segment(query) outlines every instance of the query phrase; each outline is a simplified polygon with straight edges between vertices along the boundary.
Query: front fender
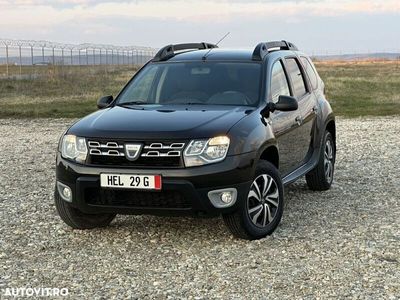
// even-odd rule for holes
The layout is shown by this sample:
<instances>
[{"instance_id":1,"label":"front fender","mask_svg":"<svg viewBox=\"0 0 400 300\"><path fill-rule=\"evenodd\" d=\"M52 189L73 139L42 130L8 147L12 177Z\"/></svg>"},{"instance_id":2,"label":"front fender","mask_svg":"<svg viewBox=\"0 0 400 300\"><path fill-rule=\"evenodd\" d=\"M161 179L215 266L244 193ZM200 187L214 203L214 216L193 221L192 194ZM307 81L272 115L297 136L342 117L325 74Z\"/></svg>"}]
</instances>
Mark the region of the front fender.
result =
<instances>
[{"instance_id":1,"label":"front fender","mask_svg":"<svg viewBox=\"0 0 400 300\"><path fill-rule=\"evenodd\" d=\"M256 110L247 117L238 122L234 127L232 127L228 133L231 139L231 144L232 146L229 151L229 155L236 155L251 152L255 152L259 153L261 151L260 155L266 148L272 145L276 146L276 141L271 127L268 123L266 119L261 116L260 110Z\"/></svg>"}]
</instances>

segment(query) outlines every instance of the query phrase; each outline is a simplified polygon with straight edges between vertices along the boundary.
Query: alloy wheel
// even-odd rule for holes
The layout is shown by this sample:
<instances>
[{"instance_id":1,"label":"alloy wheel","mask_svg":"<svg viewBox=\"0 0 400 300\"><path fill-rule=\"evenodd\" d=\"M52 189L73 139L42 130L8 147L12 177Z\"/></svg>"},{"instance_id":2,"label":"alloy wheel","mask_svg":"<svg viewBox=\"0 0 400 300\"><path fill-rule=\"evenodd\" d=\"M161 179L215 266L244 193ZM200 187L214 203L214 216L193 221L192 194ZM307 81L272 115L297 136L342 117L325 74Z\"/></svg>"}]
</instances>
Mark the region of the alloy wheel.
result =
<instances>
[{"instance_id":1,"label":"alloy wheel","mask_svg":"<svg viewBox=\"0 0 400 300\"><path fill-rule=\"evenodd\" d=\"M331 183L333 178L334 164L334 155L333 146L331 140L328 139L326 142L324 154L324 163L325 177L328 183Z\"/></svg>"},{"instance_id":2,"label":"alloy wheel","mask_svg":"<svg viewBox=\"0 0 400 300\"><path fill-rule=\"evenodd\" d=\"M247 211L251 221L255 225L259 227L264 227L271 223L274 219L277 213L279 205L279 193L278 186L274 179L270 175L262 174L255 179L251 185L247 200Z\"/></svg>"}]
</instances>

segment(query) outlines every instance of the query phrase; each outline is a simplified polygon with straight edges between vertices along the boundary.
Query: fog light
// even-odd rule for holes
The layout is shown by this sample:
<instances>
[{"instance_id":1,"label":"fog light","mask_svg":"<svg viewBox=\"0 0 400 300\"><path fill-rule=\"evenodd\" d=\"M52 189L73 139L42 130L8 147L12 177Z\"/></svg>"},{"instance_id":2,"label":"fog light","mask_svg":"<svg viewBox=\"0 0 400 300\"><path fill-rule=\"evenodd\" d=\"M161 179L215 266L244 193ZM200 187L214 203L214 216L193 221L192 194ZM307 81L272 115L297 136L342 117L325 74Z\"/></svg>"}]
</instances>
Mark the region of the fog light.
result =
<instances>
[{"instance_id":1,"label":"fog light","mask_svg":"<svg viewBox=\"0 0 400 300\"><path fill-rule=\"evenodd\" d=\"M220 197L221 201L227 204L230 204L228 203L232 202L233 197L231 196L233 196L231 191L227 192L222 192L220 195Z\"/></svg>"},{"instance_id":2,"label":"fog light","mask_svg":"<svg viewBox=\"0 0 400 300\"><path fill-rule=\"evenodd\" d=\"M237 190L234 188L227 188L225 189L216 190L208 192L208 196L210 200L214 207L219 208L224 208L232 206L236 201L237 197Z\"/></svg>"},{"instance_id":3,"label":"fog light","mask_svg":"<svg viewBox=\"0 0 400 300\"><path fill-rule=\"evenodd\" d=\"M71 192L70 188L65 187L63 190L63 194L66 198L70 199L71 197Z\"/></svg>"},{"instance_id":4,"label":"fog light","mask_svg":"<svg viewBox=\"0 0 400 300\"><path fill-rule=\"evenodd\" d=\"M62 183L57 181L57 188L58 192L62 199L68 202L72 202L72 192L71 188L66 185Z\"/></svg>"}]
</instances>

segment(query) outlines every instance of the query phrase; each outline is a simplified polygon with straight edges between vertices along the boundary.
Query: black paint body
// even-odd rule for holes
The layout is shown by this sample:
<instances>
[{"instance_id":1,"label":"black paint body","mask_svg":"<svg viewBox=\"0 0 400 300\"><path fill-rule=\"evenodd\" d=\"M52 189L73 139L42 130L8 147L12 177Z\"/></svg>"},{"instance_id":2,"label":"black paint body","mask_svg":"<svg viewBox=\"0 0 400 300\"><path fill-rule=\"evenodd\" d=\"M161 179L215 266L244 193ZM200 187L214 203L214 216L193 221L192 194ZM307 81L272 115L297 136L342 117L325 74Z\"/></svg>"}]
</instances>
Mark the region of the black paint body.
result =
<instances>
[{"instance_id":1,"label":"black paint body","mask_svg":"<svg viewBox=\"0 0 400 300\"><path fill-rule=\"evenodd\" d=\"M315 167L318 161L323 134L327 128L335 136L335 119L330 105L324 95L324 84L318 75L318 85L313 88L305 70L301 69L306 79L307 93L298 102L298 109L290 112L277 111L267 114L261 113L271 99L270 86L272 68L274 63L280 59L285 67L285 58L294 57L300 62L305 55L297 51L273 51L266 55L262 61L253 62L262 64L262 78L260 88L260 101L257 107L242 106L178 105L163 108L129 109L115 105L118 95L109 107L95 112L72 125L66 133L82 137L108 140L151 141L181 141L186 143L193 139L208 138L220 135L227 135L230 139L230 145L227 156L222 162L198 167L136 166L102 166L87 164L78 164L64 159L58 152L56 174L57 180L72 187L73 193L73 206L87 213L112 212L122 214L182 214L210 216L231 212L243 204L248 192L258 160L262 159L269 160L278 168L285 184L295 181ZM162 175L163 182L162 191L149 193L180 192L189 203L187 206L178 208L113 206L88 204L86 190L101 192L99 173L154 174ZM238 200L233 207L218 209L211 205L207 195L210 190L214 190L235 187L238 191ZM214 49L207 55L207 60L230 62L252 62L252 52L248 51L224 50ZM184 52L173 57L167 61L201 61L207 50ZM147 64L159 63L151 61Z\"/></svg>"}]
</instances>

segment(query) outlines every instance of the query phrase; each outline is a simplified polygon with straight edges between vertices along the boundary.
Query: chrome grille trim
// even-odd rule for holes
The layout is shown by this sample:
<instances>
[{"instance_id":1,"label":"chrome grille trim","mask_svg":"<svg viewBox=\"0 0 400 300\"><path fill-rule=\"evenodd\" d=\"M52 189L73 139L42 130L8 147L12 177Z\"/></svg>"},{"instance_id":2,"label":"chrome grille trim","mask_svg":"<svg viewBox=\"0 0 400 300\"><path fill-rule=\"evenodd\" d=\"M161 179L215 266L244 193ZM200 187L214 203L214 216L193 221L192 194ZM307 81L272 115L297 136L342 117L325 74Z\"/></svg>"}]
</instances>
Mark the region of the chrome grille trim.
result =
<instances>
[{"instance_id":1,"label":"chrome grille trim","mask_svg":"<svg viewBox=\"0 0 400 300\"><path fill-rule=\"evenodd\" d=\"M141 149L140 157L157 158L157 157L164 158L170 157L172 158L181 157L185 144L180 142L170 142L166 143L158 142L154 142L143 146L142 151ZM125 148L125 142L109 141L100 141L90 140L88 142L89 150L89 154L95 156L107 156L122 157L126 157ZM127 141L126 144L130 144Z\"/></svg>"},{"instance_id":2,"label":"chrome grille trim","mask_svg":"<svg viewBox=\"0 0 400 300\"><path fill-rule=\"evenodd\" d=\"M90 155L103 156L125 157L124 147L124 145L117 142L111 141L107 142L89 141L88 140L89 151Z\"/></svg>"},{"instance_id":3,"label":"chrome grille trim","mask_svg":"<svg viewBox=\"0 0 400 300\"><path fill-rule=\"evenodd\" d=\"M181 151L170 151L166 153L161 153L158 151L149 151L146 153L141 154L142 157L180 157L181 155Z\"/></svg>"},{"instance_id":4,"label":"chrome grille trim","mask_svg":"<svg viewBox=\"0 0 400 300\"><path fill-rule=\"evenodd\" d=\"M144 149L181 149L183 148L185 144L183 143L172 143L169 145L165 145L161 143L153 143L148 146L145 146Z\"/></svg>"},{"instance_id":5,"label":"chrome grille trim","mask_svg":"<svg viewBox=\"0 0 400 300\"><path fill-rule=\"evenodd\" d=\"M112 156L124 156L126 155L122 152L117 151L119 150L114 150L102 151L98 149L90 149L90 155L95 155Z\"/></svg>"},{"instance_id":6,"label":"chrome grille trim","mask_svg":"<svg viewBox=\"0 0 400 300\"><path fill-rule=\"evenodd\" d=\"M142 152L141 157L180 157L182 153L182 151L185 145L185 143L170 143L168 144L159 142L155 142L145 146Z\"/></svg>"},{"instance_id":7,"label":"chrome grille trim","mask_svg":"<svg viewBox=\"0 0 400 300\"><path fill-rule=\"evenodd\" d=\"M106 148L117 149L121 149L125 146L121 145L120 145L116 142L107 142L106 144L102 144L96 141L89 141L88 144L90 148Z\"/></svg>"}]
</instances>

